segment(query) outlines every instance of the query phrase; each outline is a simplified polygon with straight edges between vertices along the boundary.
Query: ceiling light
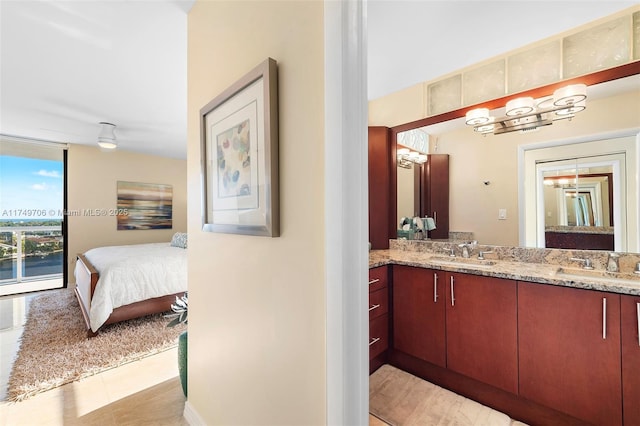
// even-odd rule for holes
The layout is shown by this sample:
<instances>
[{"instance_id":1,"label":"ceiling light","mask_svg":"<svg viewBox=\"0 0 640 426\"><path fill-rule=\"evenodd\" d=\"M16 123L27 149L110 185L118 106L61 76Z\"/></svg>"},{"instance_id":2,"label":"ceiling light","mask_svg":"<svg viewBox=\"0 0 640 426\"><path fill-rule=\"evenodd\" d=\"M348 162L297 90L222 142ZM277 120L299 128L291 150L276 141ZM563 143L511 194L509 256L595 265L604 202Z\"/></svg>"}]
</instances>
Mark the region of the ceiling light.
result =
<instances>
[{"instance_id":1,"label":"ceiling light","mask_svg":"<svg viewBox=\"0 0 640 426\"><path fill-rule=\"evenodd\" d=\"M101 127L100 131L98 135L98 139L97 144L102 148L111 150L116 148L117 144L116 137L114 131L116 126L114 124L105 122L100 122Z\"/></svg>"},{"instance_id":2,"label":"ceiling light","mask_svg":"<svg viewBox=\"0 0 640 426\"><path fill-rule=\"evenodd\" d=\"M506 116L497 118L490 116L487 108L479 108L468 111L465 117L466 124L473 126L475 132L485 134L489 133L500 134L517 131L528 132L537 130L541 127L550 125L556 120L573 118L576 114L586 108L586 84L574 84L556 90L552 96L548 96L535 100L531 97L514 98L508 101L505 106Z\"/></svg>"}]
</instances>

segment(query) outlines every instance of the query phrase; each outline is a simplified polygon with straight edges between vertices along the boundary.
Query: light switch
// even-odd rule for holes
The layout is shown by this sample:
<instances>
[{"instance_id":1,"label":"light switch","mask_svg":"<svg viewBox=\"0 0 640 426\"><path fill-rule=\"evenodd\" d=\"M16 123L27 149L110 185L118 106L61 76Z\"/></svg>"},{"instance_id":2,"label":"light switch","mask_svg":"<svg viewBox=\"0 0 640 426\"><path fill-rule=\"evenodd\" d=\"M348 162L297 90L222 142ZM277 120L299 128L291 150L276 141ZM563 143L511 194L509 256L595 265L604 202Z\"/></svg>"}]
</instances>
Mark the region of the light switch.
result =
<instances>
[{"instance_id":1,"label":"light switch","mask_svg":"<svg viewBox=\"0 0 640 426\"><path fill-rule=\"evenodd\" d=\"M499 209L498 215L498 219L501 220L506 220L507 218L507 210L505 209Z\"/></svg>"}]
</instances>

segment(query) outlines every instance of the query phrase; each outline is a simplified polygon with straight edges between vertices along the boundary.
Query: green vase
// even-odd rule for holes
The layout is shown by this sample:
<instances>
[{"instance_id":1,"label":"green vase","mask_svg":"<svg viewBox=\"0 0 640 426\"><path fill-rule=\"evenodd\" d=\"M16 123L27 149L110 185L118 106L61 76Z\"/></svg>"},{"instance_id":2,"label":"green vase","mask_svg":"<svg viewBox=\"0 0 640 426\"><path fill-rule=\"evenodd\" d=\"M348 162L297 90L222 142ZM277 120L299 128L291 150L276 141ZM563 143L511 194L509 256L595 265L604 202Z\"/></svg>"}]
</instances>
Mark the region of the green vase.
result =
<instances>
[{"instance_id":1,"label":"green vase","mask_svg":"<svg viewBox=\"0 0 640 426\"><path fill-rule=\"evenodd\" d=\"M180 379L184 395L187 397L187 331L186 331L179 335L178 348L178 363Z\"/></svg>"}]
</instances>

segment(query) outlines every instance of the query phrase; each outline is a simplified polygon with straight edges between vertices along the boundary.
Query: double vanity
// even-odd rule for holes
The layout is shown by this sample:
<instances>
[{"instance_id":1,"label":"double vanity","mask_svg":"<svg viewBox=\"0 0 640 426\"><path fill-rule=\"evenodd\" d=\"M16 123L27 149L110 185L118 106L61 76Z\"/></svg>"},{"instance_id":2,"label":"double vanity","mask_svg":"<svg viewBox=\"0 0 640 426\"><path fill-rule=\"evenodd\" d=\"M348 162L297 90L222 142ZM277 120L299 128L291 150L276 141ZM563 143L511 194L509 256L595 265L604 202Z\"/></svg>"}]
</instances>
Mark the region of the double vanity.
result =
<instances>
[{"instance_id":1,"label":"double vanity","mask_svg":"<svg viewBox=\"0 0 640 426\"><path fill-rule=\"evenodd\" d=\"M370 251L370 371L388 363L530 424L560 424L640 425L640 274L634 273L640 254L625 253L612 256L609 252L488 246L466 246L453 241L424 241L390 240L390 249Z\"/></svg>"}]
</instances>

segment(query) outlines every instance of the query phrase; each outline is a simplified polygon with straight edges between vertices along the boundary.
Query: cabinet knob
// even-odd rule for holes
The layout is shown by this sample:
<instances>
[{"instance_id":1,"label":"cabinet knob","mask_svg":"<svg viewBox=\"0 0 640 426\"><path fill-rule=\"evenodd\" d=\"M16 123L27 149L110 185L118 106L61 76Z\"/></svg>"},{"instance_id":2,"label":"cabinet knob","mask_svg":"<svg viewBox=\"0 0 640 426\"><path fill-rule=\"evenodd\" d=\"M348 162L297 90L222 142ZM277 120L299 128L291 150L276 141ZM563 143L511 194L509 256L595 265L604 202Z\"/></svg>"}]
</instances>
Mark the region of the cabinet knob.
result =
<instances>
[{"instance_id":1,"label":"cabinet knob","mask_svg":"<svg viewBox=\"0 0 640 426\"><path fill-rule=\"evenodd\" d=\"M369 307L369 312L370 312L380 307L380 305L379 304L375 304Z\"/></svg>"},{"instance_id":2,"label":"cabinet knob","mask_svg":"<svg viewBox=\"0 0 640 426\"><path fill-rule=\"evenodd\" d=\"M369 346L371 346L380 340L380 338L374 337L376 338L372 338L369 342Z\"/></svg>"}]
</instances>

